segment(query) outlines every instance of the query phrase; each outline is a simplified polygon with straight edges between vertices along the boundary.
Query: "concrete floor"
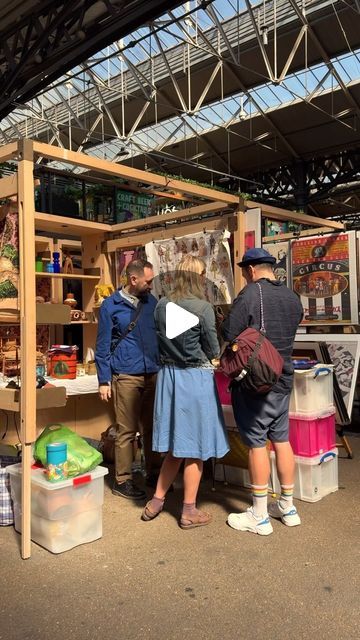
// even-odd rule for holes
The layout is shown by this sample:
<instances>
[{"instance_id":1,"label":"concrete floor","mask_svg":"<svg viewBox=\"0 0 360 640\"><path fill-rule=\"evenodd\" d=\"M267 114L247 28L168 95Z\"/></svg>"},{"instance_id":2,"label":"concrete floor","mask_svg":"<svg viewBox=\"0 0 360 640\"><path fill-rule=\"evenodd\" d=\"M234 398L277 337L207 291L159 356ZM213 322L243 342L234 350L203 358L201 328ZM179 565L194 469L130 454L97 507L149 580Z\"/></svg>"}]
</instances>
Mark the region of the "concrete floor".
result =
<instances>
[{"instance_id":1,"label":"concrete floor","mask_svg":"<svg viewBox=\"0 0 360 640\"><path fill-rule=\"evenodd\" d=\"M0 640L96 640L174 640L197 637L211 640L318 639L360 639L359 591L360 555L359 535L360 437L351 437L355 458L349 461L340 449L339 472L339 491L314 504L296 502L303 521L302 526L290 529L275 521L273 535L264 537L234 531L225 525L227 512L246 508L250 495L239 488L219 486L216 493L211 492L208 480L202 483L201 504L213 512L214 520L210 526L183 532L176 523L182 494L179 487L169 496L166 512L152 522L145 523L140 520L140 508L111 494L110 488L106 486L103 514L103 539L56 556L33 543L31 559L22 561L19 552L19 537L12 527L0 527L0 553L1 561Z\"/></svg>"}]
</instances>

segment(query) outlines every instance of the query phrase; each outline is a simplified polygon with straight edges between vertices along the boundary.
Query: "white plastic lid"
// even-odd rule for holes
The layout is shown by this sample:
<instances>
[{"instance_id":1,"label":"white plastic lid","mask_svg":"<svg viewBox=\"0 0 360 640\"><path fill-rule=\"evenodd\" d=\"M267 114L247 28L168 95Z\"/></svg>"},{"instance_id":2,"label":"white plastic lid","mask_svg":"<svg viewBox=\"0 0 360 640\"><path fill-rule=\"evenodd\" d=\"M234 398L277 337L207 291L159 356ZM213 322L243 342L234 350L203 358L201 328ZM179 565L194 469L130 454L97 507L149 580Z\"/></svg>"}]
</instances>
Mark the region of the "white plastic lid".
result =
<instances>
[{"instance_id":1,"label":"white plastic lid","mask_svg":"<svg viewBox=\"0 0 360 640\"><path fill-rule=\"evenodd\" d=\"M309 369L293 369L296 375L306 376L315 378L322 375L327 375L333 372L334 366L333 364L320 363L315 365Z\"/></svg>"},{"instance_id":2,"label":"white plastic lid","mask_svg":"<svg viewBox=\"0 0 360 640\"><path fill-rule=\"evenodd\" d=\"M338 450L336 447L328 451L315 456L308 457L295 455L294 454L295 462L299 464L299 463L304 464L309 466L313 466L322 464L337 457L338 455ZM270 451L271 458L275 458L275 451Z\"/></svg>"},{"instance_id":3,"label":"white plastic lid","mask_svg":"<svg viewBox=\"0 0 360 640\"><path fill-rule=\"evenodd\" d=\"M295 412L289 412L289 418L294 419L308 421L312 421L314 420L327 418L334 415L336 412L334 405L329 405L327 408L321 411L314 411L313 413L304 411L303 414L301 411Z\"/></svg>"},{"instance_id":4,"label":"white plastic lid","mask_svg":"<svg viewBox=\"0 0 360 640\"><path fill-rule=\"evenodd\" d=\"M90 472L66 479L68 480L50 482L46 477L43 468L31 469L31 482L50 490L72 486L81 486L108 474L108 469L102 466L98 466ZM16 464L6 467L6 469L10 474L17 475L21 475L22 471L22 464Z\"/></svg>"}]
</instances>

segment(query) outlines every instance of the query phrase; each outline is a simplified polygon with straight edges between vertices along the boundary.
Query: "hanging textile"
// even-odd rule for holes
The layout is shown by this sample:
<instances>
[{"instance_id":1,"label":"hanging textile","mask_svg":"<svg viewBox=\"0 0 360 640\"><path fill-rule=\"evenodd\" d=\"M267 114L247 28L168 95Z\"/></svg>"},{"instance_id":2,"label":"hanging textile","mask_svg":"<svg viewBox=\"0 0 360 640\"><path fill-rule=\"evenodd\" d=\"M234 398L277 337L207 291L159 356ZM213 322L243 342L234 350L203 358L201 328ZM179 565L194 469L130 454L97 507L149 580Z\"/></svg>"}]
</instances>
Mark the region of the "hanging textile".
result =
<instances>
[{"instance_id":1,"label":"hanging textile","mask_svg":"<svg viewBox=\"0 0 360 640\"><path fill-rule=\"evenodd\" d=\"M10 315L19 311L19 241L17 204L13 203L0 207L0 316L5 319Z\"/></svg>"},{"instance_id":2,"label":"hanging textile","mask_svg":"<svg viewBox=\"0 0 360 640\"><path fill-rule=\"evenodd\" d=\"M146 258L153 264L155 276L153 291L154 295L159 298L165 295L172 289L174 282L174 273L177 265L184 256L188 254L201 258L206 266L206 278L204 283L206 299L212 304L230 304L234 297L234 286L228 238L231 234L227 231L208 231L164 240L156 240L145 245Z\"/></svg>"}]
</instances>

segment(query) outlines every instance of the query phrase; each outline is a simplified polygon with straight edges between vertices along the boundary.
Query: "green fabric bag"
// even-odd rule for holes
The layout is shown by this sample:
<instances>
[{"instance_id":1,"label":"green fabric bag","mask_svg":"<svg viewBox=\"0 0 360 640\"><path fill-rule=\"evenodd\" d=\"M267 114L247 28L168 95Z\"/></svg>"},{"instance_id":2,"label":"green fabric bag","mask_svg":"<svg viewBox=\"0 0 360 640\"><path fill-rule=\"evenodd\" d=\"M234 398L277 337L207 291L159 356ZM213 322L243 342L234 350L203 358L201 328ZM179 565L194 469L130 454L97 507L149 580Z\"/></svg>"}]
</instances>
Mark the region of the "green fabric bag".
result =
<instances>
[{"instance_id":1,"label":"green fabric bag","mask_svg":"<svg viewBox=\"0 0 360 640\"><path fill-rule=\"evenodd\" d=\"M73 477L91 471L103 461L103 456L99 451L87 443L84 439L69 428L61 424L52 424L47 426L37 439L35 443L34 452L34 458L39 461L45 466L46 464L46 445L52 443L59 442L67 444L67 456L69 473L69 477Z\"/></svg>"}]
</instances>

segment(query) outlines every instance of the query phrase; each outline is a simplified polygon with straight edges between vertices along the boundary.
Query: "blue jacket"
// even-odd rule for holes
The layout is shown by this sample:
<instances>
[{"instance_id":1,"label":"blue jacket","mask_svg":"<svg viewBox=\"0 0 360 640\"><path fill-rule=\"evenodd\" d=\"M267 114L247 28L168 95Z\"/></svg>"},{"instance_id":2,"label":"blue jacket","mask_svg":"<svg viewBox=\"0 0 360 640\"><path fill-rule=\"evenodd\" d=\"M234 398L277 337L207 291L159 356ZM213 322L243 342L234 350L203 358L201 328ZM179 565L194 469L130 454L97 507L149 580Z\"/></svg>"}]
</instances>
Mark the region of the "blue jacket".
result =
<instances>
[{"instance_id":1,"label":"blue jacket","mask_svg":"<svg viewBox=\"0 0 360 640\"><path fill-rule=\"evenodd\" d=\"M159 361L158 344L154 319L154 312L157 302L156 298L150 294L143 298L143 305L135 328L118 344L113 353L110 352L110 348L113 329L117 331L122 335L126 333L128 326L135 316L136 310L135 306L125 299L117 291L104 300L100 308L98 329L96 345L95 360L99 383L111 382L112 374L122 373L126 374L139 375L146 373L156 373L159 369Z\"/></svg>"}]
</instances>

